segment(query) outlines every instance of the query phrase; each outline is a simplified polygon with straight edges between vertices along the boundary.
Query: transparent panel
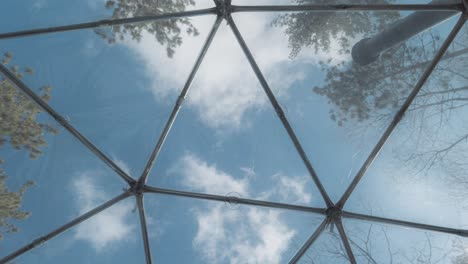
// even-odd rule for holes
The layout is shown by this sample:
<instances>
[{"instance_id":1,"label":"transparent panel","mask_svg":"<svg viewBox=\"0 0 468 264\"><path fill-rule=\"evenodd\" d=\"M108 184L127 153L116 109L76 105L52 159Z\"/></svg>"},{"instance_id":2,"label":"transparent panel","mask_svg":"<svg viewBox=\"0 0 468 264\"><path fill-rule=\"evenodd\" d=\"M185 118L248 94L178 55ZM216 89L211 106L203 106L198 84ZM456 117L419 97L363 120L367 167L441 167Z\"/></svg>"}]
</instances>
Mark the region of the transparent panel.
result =
<instances>
[{"instance_id":1,"label":"transparent panel","mask_svg":"<svg viewBox=\"0 0 468 264\"><path fill-rule=\"evenodd\" d=\"M379 157L371 167L351 198L348 206L352 211L370 213L377 215L445 226L468 229L467 219L468 215L467 211L468 201L467 191L468 177L466 165L468 161L467 152L467 112L468 78L466 71L468 56L467 42L468 38L468 28L466 24L445 56L435 70L409 109L406 115L390 138Z\"/></svg>"},{"instance_id":2,"label":"transparent panel","mask_svg":"<svg viewBox=\"0 0 468 264\"><path fill-rule=\"evenodd\" d=\"M404 12L390 11L356 12L234 13L234 19L318 174L334 202L338 200L458 19L458 14L448 11ZM22 37L0 40L0 63L5 65L132 177L139 177L155 145L216 16L211 15ZM318 207L325 207L321 196L228 26L223 23L196 77L186 100L150 175L148 184L155 187ZM464 26L399 125L346 204L347 211L468 230L468 161L468 105L468 25ZM126 183L73 136L22 94L0 75L0 259L118 195L128 188ZM144 199L153 261L164 263L288 263L323 220L323 215L147 193ZM15 259L13 263L146 263L136 200L131 196ZM176 12L213 7L213 0L90 1L27 0L23 1L3 0L0 11L0 33L108 19ZM345 219L344 226L358 263L429 263L468 264L468 242L466 238L416 229ZM299 263L350 263L337 229L331 224L307 251ZM347 1L343 0L232 0L234 5L328 4L423 4L430 0ZM431 4L458 3L462 0L433 0ZM413 29L419 32L408 39L396 40ZM357 42L367 48L351 54ZM377 49L383 49L379 56L369 56ZM386 37L379 32L398 32Z\"/></svg>"},{"instance_id":3,"label":"transparent panel","mask_svg":"<svg viewBox=\"0 0 468 264\"><path fill-rule=\"evenodd\" d=\"M136 178L141 172L172 109L178 95L215 18L210 16L191 19L199 34L181 33L180 40L173 39L169 44L157 41L155 36L145 31L141 34L142 38L139 42L130 38L111 44L101 37L111 32L108 28L98 29L101 31L85 30L1 41L0 50L8 56L9 67L17 67L27 85L39 94L44 86L49 86L49 104L62 115L85 136L108 156L126 162L130 174ZM168 23L159 23L159 30L166 30L173 26L182 25L172 20ZM157 37L162 39L176 37L170 33L158 33ZM134 25L145 27L147 23Z\"/></svg>"},{"instance_id":4,"label":"transparent panel","mask_svg":"<svg viewBox=\"0 0 468 264\"><path fill-rule=\"evenodd\" d=\"M24 0L20 1L10 0L3 0L0 12L0 33L46 27L62 26L69 24L88 22L104 19L117 19L138 16L177 12L202 8L208 8L214 5L212 0L196 0L198 1L186 0L175 1L167 0L153 0L140 2L119 0L88 0L84 1L76 0L63 1L59 0Z\"/></svg>"},{"instance_id":5,"label":"transparent panel","mask_svg":"<svg viewBox=\"0 0 468 264\"><path fill-rule=\"evenodd\" d=\"M206 201L152 194L145 194L145 205L149 225L152 254L154 259L161 263L285 263L289 260L308 238L308 232L304 230L314 230L324 218L313 214L270 209L241 205L232 205L221 202Z\"/></svg>"},{"instance_id":6,"label":"transparent panel","mask_svg":"<svg viewBox=\"0 0 468 264\"><path fill-rule=\"evenodd\" d=\"M221 195L231 195L247 198L264 199L284 202L305 204L323 207L322 199L286 132L263 91L230 30L226 25L222 25L195 79L186 101L175 123L152 173L149 179L149 184L164 188L182 189Z\"/></svg>"},{"instance_id":7,"label":"transparent panel","mask_svg":"<svg viewBox=\"0 0 468 264\"><path fill-rule=\"evenodd\" d=\"M0 216L0 235L2 239L0 258L35 239L47 233L104 202L118 195L126 185L123 180L66 131L45 114L41 113L39 108L16 90L7 80L1 79L0 112L2 120L0 133L0 156L2 161L0 169L0 205L2 209Z\"/></svg>"},{"instance_id":8,"label":"transparent panel","mask_svg":"<svg viewBox=\"0 0 468 264\"><path fill-rule=\"evenodd\" d=\"M305 253L302 257L298 263L302 264L317 263L323 264L328 263L346 264L350 263L347 256L337 229L336 230L336 226L329 225L321 234ZM314 232L315 230L311 231Z\"/></svg>"},{"instance_id":9,"label":"transparent panel","mask_svg":"<svg viewBox=\"0 0 468 264\"><path fill-rule=\"evenodd\" d=\"M79 264L84 263L132 263L141 264L145 263L142 241L138 230L140 229L138 215L138 211L132 211L135 205L134 199L132 198L120 202L64 233L35 249L22 255L13 261L16 263L73 263Z\"/></svg>"},{"instance_id":10,"label":"transparent panel","mask_svg":"<svg viewBox=\"0 0 468 264\"><path fill-rule=\"evenodd\" d=\"M423 263L458 264L466 263L468 256L468 239L434 232L426 232L419 230L408 228L402 228L389 225L374 224L369 222L344 219L344 224L353 250L358 263L383 263L381 264L392 263L410 264Z\"/></svg>"},{"instance_id":11,"label":"transparent panel","mask_svg":"<svg viewBox=\"0 0 468 264\"><path fill-rule=\"evenodd\" d=\"M291 5L298 4L296 5L312 4L321 5L344 4L379 4L377 5L406 4L425 4L429 3L434 4L460 3L460 0L437 0L433 1L429 0L352 0L354 1L346 0L232 0L233 5Z\"/></svg>"},{"instance_id":12,"label":"transparent panel","mask_svg":"<svg viewBox=\"0 0 468 264\"><path fill-rule=\"evenodd\" d=\"M352 46L363 38L371 37L407 15L394 11L384 12L349 12L335 13L331 12L235 14L234 18L246 40L248 45L297 134L313 165L333 200L338 200L357 172L388 125L410 91L414 86L425 68L457 20L458 15L382 53L375 62L362 66L354 62L351 56ZM318 27L310 27L306 25L322 25Z\"/></svg>"}]
</instances>

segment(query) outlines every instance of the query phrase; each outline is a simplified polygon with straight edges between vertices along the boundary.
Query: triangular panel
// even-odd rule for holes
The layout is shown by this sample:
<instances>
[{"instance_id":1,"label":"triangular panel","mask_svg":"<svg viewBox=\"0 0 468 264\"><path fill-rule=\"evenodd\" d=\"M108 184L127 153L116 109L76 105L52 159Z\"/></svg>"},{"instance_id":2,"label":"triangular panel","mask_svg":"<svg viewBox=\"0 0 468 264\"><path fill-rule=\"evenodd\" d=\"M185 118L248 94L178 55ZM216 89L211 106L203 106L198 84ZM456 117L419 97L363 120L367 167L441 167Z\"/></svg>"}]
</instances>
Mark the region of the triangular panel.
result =
<instances>
[{"instance_id":1,"label":"triangular panel","mask_svg":"<svg viewBox=\"0 0 468 264\"><path fill-rule=\"evenodd\" d=\"M338 200L361 166L424 70L427 63L434 55L456 21L455 17L386 51L372 63L362 66L352 60L351 51L354 44L365 37L372 37L383 28L390 27L393 22L408 15L409 13L393 11L382 11L378 12L323 12L240 14L235 14L234 18L247 43L277 98L324 185L334 201ZM334 17L334 21L326 21L330 16Z\"/></svg>"},{"instance_id":2,"label":"triangular panel","mask_svg":"<svg viewBox=\"0 0 468 264\"><path fill-rule=\"evenodd\" d=\"M74 137L47 115L40 112L38 107L14 88L8 81L2 80L2 103L8 111L3 113L0 156L2 160L0 174L2 213L1 236L2 236L1 253L2 257L46 233L51 231L78 216L90 210L109 199L118 195L127 185L121 178ZM118 160L113 161L125 170L125 163Z\"/></svg>"},{"instance_id":3,"label":"triangular panel","mask_svg":"<svg viewBox=\"0 0 468 264\"><path fill-rule=\"evenodd\" d=\"M22 1L6 0L2 2L2 9L0 9L0 15L2 18L2 23L0 23L0 34L3 33L22 30L27 30L39 28L56 27L72 24L84 23L94 21L101 21L107 19L115 19L130 18L136 16L154 15L180 12L197 9L210 8L214 6L213 0L201 0L193 1L187 0L174 2L169 0L155 0L140 2L120 0L84 1L78 1L64 2L60 0L26 0Z\"/></svg>"},{"instance_id":4,"label":"triangular panel","mask_svg":"<svg viewBox=\"0 0 468 264\"><path fill-rule=\"evenodd\" d=\"M248 64L230 29L226 26L222 25L194 81L193 86L161 152L149 179L149 184L159 187L187 190L214 194L309 205L323 207L323 201L304 165L263 90Z\"/></svg>"},{"instance_id":5,"label":"triangular panel","mask_svg":"<svg viewBox=\"0 0 468 264\"><path fill-rule=\"evenodd\" d=\"M311 263L329 263L346 264L350 263L347 256L342 242L338 231L336 226L328 225L323 231L320 235L304 254L300 259L298 263L302 264Z\"/></svg>"},{"instance_id":6,"label":"triangular panel","mask_svg":"<svg viewBox=\"0 0 468 264\"><path fill-rule=\"evenodd\" d=\"M402 228L390 225L385 225L362 221L350 220L345 219L344 224L352 247L358 263L405 263L409 264L414 263L463 263L462 259L467 257L466 248L468 244L468 239L440 233L407 228Z\"/></svg>"},{"instance_id":7,"label":"triangular panel","mask_svg":"<svg viewBox=\"0 0 468 264\"><path fill-rule=\"evenodd\" d=\"M144 31L131 36L112 27L107 27L3 40L0 45L0 51L6 54L9 68L17 66L26 84L39 94L44 86L50 86L48 103L79 131L110 157L115 157L126 162L135 178L139 177L180 92L204 40L214 20L214 16L203 16L194 19L170 20L132 24L132 29ZM180 29L180 33L165 32L172 27ZM155 33L151 34L144 30L154 27ZM196 27L198 32L190 31L189 26Z\"/></svg>"},{"instance_id":8,"label":"triangular panel","mask_svg":"<svg viewBox=\"0 0 468 264\"><path fill-rule=\"evenodd\" d=\"M466 166L468 160L467 151L467 116L468 80L464 70L468 56L468 50L465 44L468 38L468 28L465 24L452 45L409 108L407 113L386 144L381 153L362 180L351 197L347 208L355 212L370 213L381 216L435 225L466 229L467 209L468 202L466 193L468 176Z\"/></svg>"},{"instance_id":9,"label":"triangular panel","mask_svg":"<svg viewBox=\"0 0 468 264\"><path fill-rule=\"evenodd\" d=\"M53 239L49 241L37 248L25 253L13 261L16 263L70 263L76 264L85 263L144 263L144 259L143 248L139 230L138 212L133 210L135 204L133 199L128 199L118 203Z\"/></svg>"},{"instance_id":10,"label":"triangular panel","mask_svg":"<svg viewBox=\"0 0 468 264\"><path fill-rule=\"evenodd\" d=\"M308 234L307 230L313 230L319 225L323 217L314 214L284 210L271 209L244 205L234 205L229 203L198 200L155 194L145 194L145 201L148 218L153 258L157 258L159 263L285 263L307 239Z\"/></svg>"}]
</instances>

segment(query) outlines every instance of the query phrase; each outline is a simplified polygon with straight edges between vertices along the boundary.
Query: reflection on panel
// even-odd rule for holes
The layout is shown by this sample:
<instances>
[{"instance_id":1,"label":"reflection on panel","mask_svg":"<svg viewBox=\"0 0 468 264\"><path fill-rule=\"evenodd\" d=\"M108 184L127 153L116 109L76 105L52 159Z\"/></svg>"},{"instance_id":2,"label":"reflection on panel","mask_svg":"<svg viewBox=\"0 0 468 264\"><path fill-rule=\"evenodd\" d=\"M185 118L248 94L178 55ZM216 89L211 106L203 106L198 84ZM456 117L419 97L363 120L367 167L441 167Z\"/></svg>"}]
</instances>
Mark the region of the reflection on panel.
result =
<instances>
[{"instance_id":1,"label":"reflection on panel","mask_svg":"<svg viewBox=\"0 0 468 264\"><path fill-rule=\"evenodd\" d=\"M439 19L399 40L408 29L416 29L422 20L409 11L350 12L235 13L233 17L326 189L334 202L338 200L452 28L459 15L449 11L425 11L423 17ZM211 15L140 23L0 40L1 62L128 174L137 179L145 165L175 104L215 18ZM228 26L222 23L149 176L148 184L160 188L253 199L324 208L323 200L302 160ZM378 157L345 205L347 211L468 230L468 160L468 73L468 26L465 26L440 62ZM128 187L124 181L74 137L13 86L9 81L0 75L0 259L118 195ZM284 263L293 257L323 220L321 215L269 209L230 203L191 199L146 192L144 197L151 251L157 263ZM131 196L17 259L21 263L145 263L137 206ZM349 220L343 220L357 263L431 263L464 264L468 261L466 239L447 235ZM64 2L51 0L17 1L5 0L0 11L0 32L111 18L123 18L213 7L213 0L89 1ZM300 263L349 263L336 225L329 225L301 259ZM299 0L259 1L233 0L233 4L332 4L350 1ZM365 43L364 55L371 53L370 46L384 49L378 56L368 56L358 64L356 43ZM428 3L424 0L377 1L355 1L367 4ZM384 34L390 27L400 34Z\"/></svg>"},{"instance_id":2,"label":"reflection on panel","mask_svg":"<svg viewBox=\"0 0 468 264\"><path fill-rule=\"evenodd\" d=\"M453 264L459 264L466 263L468 256L467 251L468 239L444 234L391 226L352 220L344 220L344 224L352 247L358 263L400 263L405 264L428 263Z\"/></svg>"},{"instance_id":3,"label":"reflection on panel","mask_svg":"<svg viewBox=\"0 0 468 264\"><path fill-rule=\"evenodd\" d=\"M468 33L466 25L457 37L447 53L435 70L409 109L406 115L384 148L381 154L365 176L353 195L348 206L353 211L367 213L371 212L376 215L409 220L431 224L467 229L466 220L468 216L466 209L468 204L467 187L468 177L466 165L468 161L467 152L467 96L468 77L466 73L468 55L467 42Z\"/></svg>"},{"instance_id":4,"label":"reflection on panel","mask_svg":"<svg viewBox=\"0 0 468 264\"><path fill-rule=\"evenodd\" d=\"M0 52L8 55L9 66L22 72L26 84L38 94L44 86L48 86L49 104L109 157L125 161L129 172L134 177L138 177L145 164L170 113L178 95L214 20L214 15L190 19L161 21L152 23L136 23L124 31L109 27L6 40L0 41ZM120 36L125 36L124 40L120 40ZM111 44L113 38L118 40ZM196 33L192 27L197 28Z\"/></svg>"},{"instance_id":5,"label":"reflection on panel","mask_svg":"<svg viewBox=\"0 0 468 264\"><path fill-rule=\"evenodd\" d=\"M61 235L49 241L38 248L24 254L13 261L16 263L29 263L33 264L48 263L70 263L74 264L89 263L130 263L141 264L145 263L138 216L138 212L133 210L135 206L135 201L133 197L120 202L73 228Z\"/></svg>"},{"instance_id":6,"label":"reflection on panel","mask_svg":"<svg viewBox=\"0 0 468 264\"><path fill-rule=\"evenodd\" d=\"M228 27L222 25L195 79L184 106L179 115L149 179L149 184L159 187L188 190L221 195L233 195L238 197L277 201L287 203L305 204L323 208L323 201L312 180L281 123L254 75Z\"/></svg>"},{"instance_id":7,"label":"reflection on panel","mask_svg":"<svg viewBox=\"0 0 468 264\"><path fill-rule=\"evenodd\" d=\"M0 217L1 257L6 255L86 212L114 197L120 193L125 184L118 176L64 129L41 111L36 105L17 90L8 80L0 77L0 145L0 204L1 210ZM43 88L42 97L47 100L50 91Z\"/></svg>"},{"instance_id":8,"label":"reflection on panel","mask_svg":"<svg viewBox=\"0 0 468 264\"><path fill-rule=\"evenodd\" d=\"M309 230L314 230L323 218L312 214L262 208L251 206L228 204L228 203L197 200L152 194L145 194L145 206L148 219L149 233L153 258L157 258L159 263L276 263L285 263L289 260L308 238Z\"/></svg>"},{"instance_id":9,"label":"reflection on panel","mask_svg":"<svg viewBox=\"0 0 468 264\"><path fill-rule=\"evenodd\" d=\"M369 5L381 5L404 4L426 4L430 3L435 5L439 4L456 3L461 3L457 0L437 0L433 1L429 0L352 0L354 1L346 0L232 0L232 4L237 5L304 5L308 4L321 5L330 5L347 4L354 5L358 4Z\"/></svg>"},{"instance_id":10,"label":"reflection on panel","mask_svg":"<svg viewBox=\"0 0 468 264\"><path fill-rule=\"evenodd\" d=\"M337 228L333 225L329 225L321 234L305 253L302 257L298 263L302 264L319 263L327 263L348 264L349 261L344 248L339 234ZM316 230L311 230L312 233Z\"/></svg>"},{"instance_id":11,"label":"reflection on panel","mask_svg":"<svg viewBox=\"0 0 468 264\"><path fill-rule=\"evenodd\" d=\"M405 99L418 80L427 64L432 58L456 22L458 15L385 51L372 63L363 66L354 62L351 53L353 46L363 38L373 36L385 29L394 26L411 13L392 11L379 12L319 12L235 14L234 18L247 43L271 87L276 95L318 174L333 199L338 200L357 172ZM438 12L424 13L436 16ZM395 28L401 29L403 24Z\"/></svg>"},{"instance_id":12,"label":"reflection on panel","mask_svg":"<svg viewBox=\"0 0 468 264\"><path fill-rule=\"evenodd\" d=\"M3 0L0 12L0 32L3 33L22 30L26 30L38 28L62 26L70 24L81 23L106 19L116 19L140 16L154 15L168 13L182 12L182 11L214 7L213 0L180 0L176 1L168 0L133 1L117 0L102 0L98 1L92 0L83 1L75 0L66 1L56 0L25 0L21 1L9 0ZM129 31L135 32L130 25Z\"/></svg>"}]
</instances>

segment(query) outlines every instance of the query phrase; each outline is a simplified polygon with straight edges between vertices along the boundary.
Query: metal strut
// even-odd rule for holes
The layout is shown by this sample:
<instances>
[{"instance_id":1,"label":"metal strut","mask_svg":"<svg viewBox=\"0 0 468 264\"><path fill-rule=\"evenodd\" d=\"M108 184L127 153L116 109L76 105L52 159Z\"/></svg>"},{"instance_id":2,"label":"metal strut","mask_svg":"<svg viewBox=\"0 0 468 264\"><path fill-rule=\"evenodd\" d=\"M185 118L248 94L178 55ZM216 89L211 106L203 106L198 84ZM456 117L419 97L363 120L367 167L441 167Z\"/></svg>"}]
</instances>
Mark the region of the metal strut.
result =
<instances>
[{"instance_id":1,"label":"metal strut","mask_svg":"<svg viewBox=\"0 0 468 264\"><path fill-rule=\"evenodd\" d=\"M463 2L464 9L463 12L466 20L467 19L468 21L468 0L462 0Z\"/></svg>"},{"instance_id":2,"label":"metal strut","mask_svg":"<svg viewBox=\"0 0 468 264\"><path fill-rule=\"evenodd\" d=\"M395 115L392 121L386 129L368 157L340 199L337 204L338 207L343 208L346 202L379 153L395 129L418 94L445 53L465 23L465 19L462 15L448 36L431 62L428 66L415 86L399 110Z\"/></svg>"},{"instance_id":3,"label":"metal strut","mask_svg":"<svg viewBox=\"0 0 468 264\"><path fill-rule=\"evenodd\" d=\"M232 13L243 12L304 12L331 11L336 12L359 11L432 11L463 11L464 7L461 3L451 3L447 4L372 4L337 4L323 5L317 4L295 5L254 5L248 6L232 5Z\"/></svg>"},{"instance_id":4,"label":"metal strut","mask_svg":"<svg viewBox=\"0 0 468 264\"><path fill-rule=\"evenodd\" d=\"M144 193L152 193L240 204L321 214L327 216L289 263L296 264L329 224L336 225L348 257L352 264L356 262L342 222L342 217L395 225L445 233L464 237L468 237L468 230L455 229L374 216L360 214L343 211L343 206L392 132L444 53L459 31L468 17L468 0L462 0L464 4L428 5L314 5L295 6L291 5L271 6L237 6L231 5L231 0L213 0L217 7L213 8L167 14L111 20L104 20L64 26L28 30L0 34L0 39L28 36L41 34L131 23L212 14L217 14L218 18L215 23L197 60L180 96L142 175L138 181L131 178L74 128L61 116L4 66L0 64L0 71L20 90L35 102L111 168L129 184L130 188L120 195L71 221L51 232L34 240L30 243L0 260L0 264L3 264L36 247L126 198L133 195L136 197L147 264L151 264L151 256L143 198ZM334 205L321 183L282 109L275 97L230 15L235 12L328 11L345 11L347 10L429 10L462 11L463 16L454 28L398 113L338 203ZM188 192L158 188L145 185L148 174L167 136L196 73L222 19L227 21L282 123L313 179L327 205L327 209L264 201L227 196Z\"/></svg>"},{"instance_id":5,"label":"metal strut","mask_svg":"<svg viewBox=\"0 0 468 264\"><path fill-rule=\"evenodd\" d=\"M185 84L177 100L169 118L166 123L164 128L152 153L138 181L143 184L147 183L147 179L152 168L160 152L175 121L185 99L187 95L198 70L214 38L222 20L221 16L218 16L204 44Z\"/></svg>"},{"instance_id":6,"label":"metal strut","mask_svg":"<svg viewBox=\"0 0 468 264\"><path fill-rule=\"evenodd\" d=\"M139 215L141 229L143 242L146 261L147 264L152 264L151 248L150 246L148 230L144 206L143 196L143 192L140 191L135 197L136 197L137 204Z\"/></svg>"},{"instance_id":7,"label":"metal strut","mask_svg":"<svg viewBox=\"0 0 468 264\"><path fill-rule=\"evenodd\" d=\"M0 63L0 71L5 77L8 80L21 92L34 102L42 109L46 112L53 118L77 139L87 148L95 155L107 165L115 172L125 181L126 181L129 185L136 181L131 177L124 171L113 161L108 157L89 140L83 135L75 128L62 116L51 107L39 96L21 80L6 67Z\"/></svg>"},{"instance_id":8,"label":"metal strut","mask_svg":"<svg viewBox=\"0 0 468 264\"><path fill-rule=\"evenodd\" d=\"M131 192L127 191L108 201L78 217L49 233L34 240L30 243L10 254L1 259L0 260L0 264L5 264L19 256L39 246L58 235L79 224L85 221L95 215L112 206L122 200L130 196L131 196Z\"/></svg>"},{"instance_id":9,"label":"metal strut","mask_svg":"<svg viewBox=\"0 0 468 264\"><path fill-rule=\"evenodd\" d=\"M142 190L146 193L151 193L183 197L195 199L199 199L203 200L224 202L234 204L240 204L254 206L277 209L289 210L293 211L313 213L322 215L326 215L326 209L322 208L318 208L299 205L289 204L258 200L237 197L231 196L225 196L209 194L175 190L170 189L166 189L148 186L144 186Z\"/></svg>"},{"instance_id":10,"label":"metal strut","mask_svg":"<svg viewBox=\"0 0 468 264\"><path fill-rule=\"evenodd\" d=\"M226 19L236 38L249 63L261 85L276 113L282 123L297 151L319 191L327 207L333 206L333 203L330 198L314 169L308 157L295 133L286 116L259 67L254 58L237 27L229 12ZM230 8L225 10L232 10ZM230 3L230 0L226 1Z\"/></svg>"},{"instance_id":11,"label":"metal strut","mask_svg":"<svg viewBox=\"0 0 468 264\"><path fill-rule=\"evenodd\" d=\"M216 8L209 8L207 9L203 9L171 13L151 15L147 16L141 16L128 18L116 19L107 19L68 25L52 27L40 28L25 30L4 33L0 33L0 39L5 39L45 34L60 32L64 32L85 29L89 29L96 28L104 26L112 26L155 21L161 20L165 20L177 18L192 17L212 14L216 14Z\"/></svg>"}]
</instances>

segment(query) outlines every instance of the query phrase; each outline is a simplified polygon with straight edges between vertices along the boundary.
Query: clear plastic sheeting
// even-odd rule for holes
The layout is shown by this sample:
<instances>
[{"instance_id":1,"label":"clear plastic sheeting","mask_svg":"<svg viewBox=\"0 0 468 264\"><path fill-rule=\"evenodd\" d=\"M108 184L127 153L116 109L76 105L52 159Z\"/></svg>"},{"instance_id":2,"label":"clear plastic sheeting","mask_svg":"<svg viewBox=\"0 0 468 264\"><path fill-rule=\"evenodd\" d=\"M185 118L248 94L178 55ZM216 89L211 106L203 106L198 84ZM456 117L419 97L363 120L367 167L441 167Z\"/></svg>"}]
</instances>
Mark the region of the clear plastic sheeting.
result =
<instances>
[{"instance_id":1,"label":"clear plastic sheeting","mask_svg":"<svg viewBox=\"0 0 468 264\"><path fill-rule=\"evenodd\" d=\"M22 1L6 0L2 2L0 13L2 20L0 28L3 32L18 30L28 30L32 28L43 27L52 27L63 26L73 24L85 23L98 20L120 19L138 16L173 13L188 11L200 8L211 8L215 6L212 0L179 0L175 1L167 0L155 0L145 1L140 5L136 2L131 1L101 0L96 1L92 0L81 1L77 0L73 0L65 2L58 0L28 0Z\"/></svg>"},{"instance_id":2,"label":"clear plastic sheeting","mask_svg":"<svg viewBox=\"0 0 468 264\"><path fill-rule=\"evenodd\" d=\"M41 1L1 2L0 6L0 263L337 263L429 263L462 264L468 263L468 198L466 110L468 35L466 1L448 0L422 1L256 1L228 0L126 1L122 0L69 2Z\"/></svg>"},{"instance_id":3,"label":"clear plastic sheeting","mask_svg":"<svg viewBox=\"0 0 468 264\"><path fill-rule=\"evenodd\" d=\"M407 229L386 225L369 223L352 220L345 220L346 230L349 235L349 239L359 263L464 263L462 260L466 250L466 241L459 238L442 234ZM405 239L398 239L404 235Z\"/></svg>"},{"instance_id":4,"label":"clear plastic sheeting","mask_svg":"<svg viewBox=\"0 0 468 264\"><path fill-rule=\"evenodd\" d=\"M221 25L217 37L213 42L194 80L190 91L162 151L149 179L149 184L165 188L187 190L243 198L259 199L318 207L325 206L305 167L283 128L254 74L248 67L233 69L234 65L244 65L248 63L237 44L234 35L226 25ZM223 58L218 55L227 49L231 51ZM232 61L232 64L223 64L227 60ZM216 76L212 75L213 70L217 72Z\"/></svg>"},{"instance_id":5,"label":"clear plastic sheeting","mask_svg":"<svg viewBox=\"0 0 468 264\"><path fill-rule=\"evenodd\" d=\"M461 3L457 0L431 0L433 1L420 0L358 0L351 1L345 0L232 0L232 4L237 5L339 5L337 4L345 5L349 4L350 5L362 4L363 5L381 5L404 4L422 4L443 5L449 3Z\"/></svg>"},{"instance_id":6,"label":"clear plastic sheeting","mask_svg":"<svg viewBox=\"0 0 468 264\"><path fill-rule=\"evenodd\" d=\"M196 50L200 49L214 19L210 16L188 19L191 25L200 29L193 33L167 33L158 41L156 37L149 34L142 34L141 40L128 36L114 44L111 40L127 34L114 33L112 27L102 27L94 29L86 29L50 35L38 35L25 38L16 38L4 40L0 44L0 49L8 52L12 56L8 65L34 69L34 74L24 74L23 81L38 94L44 86L50 87L50 98L47 102L70 123L93 142L110 157L125 162L130 175L138 177L144 166L182 88L185 78L189 73L196 58ZM133 24L135 30L154 27L161 31L164 27L185 25L181 18L167 21L148 22ZM174 41L169 45L163 44L170 39L179 37L184 38L186 43L179 45Z\"/></svg>"},{"instance_id":7,"label":"clear plastic sheeting","mask_svg":"<svg viewBox=\"0 0 468 264\"><path fill-rule=\"evenodd\" d=\"M273 209L229 203L222 203L173 197L156 194L146 194L145 199L145 207L149 220L148 224L152 255L162 259L167 259L171 258L173 262L182 263L227 263L231 262L240 263L285 263L290 259L308 238L310 230L315 229L324 218L313 214Z\"/></svg>"},{"instance_id":8,"label":"clear plastic sheeting","mask_svg":"<svg viewBox=\"0 0 468 264\"><path fill-rule=\"evenodd\" d=\"M332 263L343 264L349 263L349 261L339 236L338 232L335 227L333 230L331 229L324 230L320 236L308 250L307 250L298 263L302 264L313 263L324 263L328 262Z\"/></svg>"},{"instance_id":9,"label":"clear plastic sheeting","mask_svg":"<svg viewBox=\"0 0 468 264\"><path fill-rule=\"evenodd\" d=\"M350 210L363 213L371 213L393 218L397 217L408 220L462 228L467 228L466 195L466 180L468 176L465 169L466 164L463 160L468 146L465 139L467 130L466 101L468 79L463 69L467 66L468 55L467 51L468 29L465 25L420 92L377 160L368 172L369 177L365 178L348 204ZM381 197L381 191L386 191L387 196Z\"/></svg>"},{"instance_id":10,"label":"clear plastic sheeting","mask_svg":"<svg viewBox=\"0 0 468 264\"><path fill-rule=\"evenodd\" d=\"M344 12L332 14L325 12L289 13L234 14L240 30L276 95L318 174L327 176L322 179L330 194L335 199L339 199L382 134L391 119L399 109L424 70L424 66L434 55L448 34L447 29L453 27L458 17L450 19L432 28L431 31L420 33L401 45L383 54L381 59L365 67L360 66L353 62L351 51L357 38L370 37L406 15L398 11L372 12ZM348 25L365 23L369 20L368 28L354 29L360 31L359 36L347 33L329 33L329 31L345 32ZM311 30L303 27L308 24L323 24L323 27ZM422 54L411 55L401 60L408 48ZM331 20L341 21L336 25L329 24ZM371 17L379 17L383 20L371 21ZM268 38L267 44L258 40ZM436 16L440 12L427 11ZM255 21L255 27L251 26L251 21ZM421 66L411 68L415 64Z\"/></svg>"},{"instance_id":11,"label":"clear plastic sheeting","mask_svg":"<svg viewBox=\"0 0 468 264\"><path fill-rule=\"evenodd\" d=\"M138 212L134 211L135 203L134 199L128 199L120 202L100 213L88 221L82 223L60 236L43 245L40 250L36 250L30 251L18 257L15 263L33 263L31 264L62 262L78 264L81 263L132 263L144 263L146 257L141 253L143 250L143 244L139 230Z\"/></svg>"}]
</instances>

